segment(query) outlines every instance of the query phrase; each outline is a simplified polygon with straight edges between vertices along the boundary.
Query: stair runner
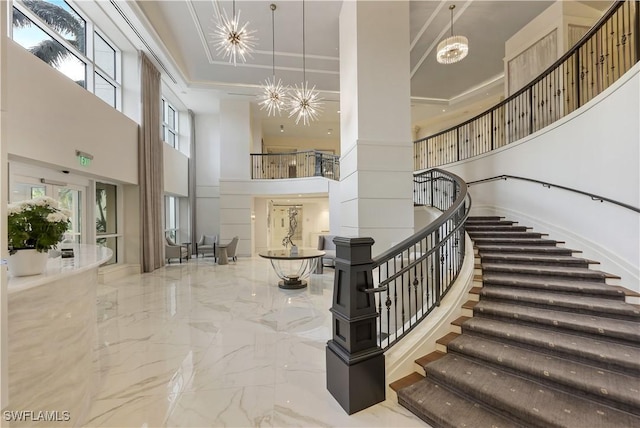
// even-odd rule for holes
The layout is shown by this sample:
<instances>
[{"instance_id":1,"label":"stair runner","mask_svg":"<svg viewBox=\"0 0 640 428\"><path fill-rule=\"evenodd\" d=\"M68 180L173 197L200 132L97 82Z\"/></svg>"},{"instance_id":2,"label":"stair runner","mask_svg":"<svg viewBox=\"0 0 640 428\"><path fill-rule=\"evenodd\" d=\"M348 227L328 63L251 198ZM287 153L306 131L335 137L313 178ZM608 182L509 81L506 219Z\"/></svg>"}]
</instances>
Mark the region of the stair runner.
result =
<instances>
[{"instance_id":1,"label":"stair runner","mask_svg":"<svg viewBox=\"0 0 640 428\"><path fill-rule=\"evenodd\" d=\"M416 373L391 385L397 391L399 403L434 427L640 427L640 307L625 302L625 289L608 284L616 277L589 267L597 263L575 256L577 251L563 248L560 243L500 217L470 217L466 227L481 260L482 287L477 289L480 301L464 304L473 308L473 317L458 319L462 334L451 333L438 342L446 345L446 353L437 351L416 361L425 368L426 378Z\"/></svg>"}]
</instances>

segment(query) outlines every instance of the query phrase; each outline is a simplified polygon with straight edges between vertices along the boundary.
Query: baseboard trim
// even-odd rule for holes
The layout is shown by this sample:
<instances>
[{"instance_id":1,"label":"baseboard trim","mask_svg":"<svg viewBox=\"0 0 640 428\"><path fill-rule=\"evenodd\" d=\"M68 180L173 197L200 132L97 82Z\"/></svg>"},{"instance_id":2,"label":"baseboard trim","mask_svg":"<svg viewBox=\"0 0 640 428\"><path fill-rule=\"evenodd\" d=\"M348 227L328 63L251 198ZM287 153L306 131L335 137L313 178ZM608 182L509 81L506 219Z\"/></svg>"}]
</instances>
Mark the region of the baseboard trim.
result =
<instances>
[{"instance_id":1,"label":"baseboard trim","mask_svg":"<svg viewBox=\"0 0 640 428\"><path fill-rule=\"evenodd\" d=\"M98 268L98 283L103 284L118 280L128 276L138 274L142 271L139 264L118 264L114 265L106 266Z\"/></svg>"}]
</instances>

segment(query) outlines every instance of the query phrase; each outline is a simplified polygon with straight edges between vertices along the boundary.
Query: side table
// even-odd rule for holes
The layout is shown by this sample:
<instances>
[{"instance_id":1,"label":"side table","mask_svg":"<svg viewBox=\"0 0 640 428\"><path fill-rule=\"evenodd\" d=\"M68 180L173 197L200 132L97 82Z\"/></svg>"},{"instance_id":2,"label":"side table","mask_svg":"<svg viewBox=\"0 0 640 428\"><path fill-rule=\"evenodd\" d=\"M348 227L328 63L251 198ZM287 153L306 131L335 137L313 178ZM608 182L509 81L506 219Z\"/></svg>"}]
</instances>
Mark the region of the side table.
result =
<instances>
[{"instance_id":1,"label":"side table","mask_svg":"<svg viewBox=\"0 0 640 428\"><path fill-rule=\"evenodd\" d=\"M191 247L192 243L190 242L180 243L181 246L185 246L187 250L187 254L186 258L187 260L191 259Z\"/></svg>"},{"instance_id":2,"label":"side table","mask_svg":"<svg viewBox=\"0 0 640 428\"><path fill-rule=\"evenodd\" d=\"M223 265L228 264L227 244L223 244L225 245L218 245L216 249L217 249L218 253L218 263L219 265Z\"/></svg>"},{"instance_id":3,"label":"side table","mask_svg":"<svg viewBox=\"0 0 640 428\"><path fill-rule=\"evenodd\" d=\"M259 253L259 256L270 260L272 266L276 274L281 280L278 284L279 288L286 289L298 289L307 287L307 282L303 280L308 277L316 268L318 261L321 263L321 259L325 252L312 249L299 249L297 253L292 254L290 250L285 249L283 250L270 250ZM290 261L293 260L299 260L301 263L300 267L296 273L285 273L280 265L280 261Z\"/></svg>"}]
</instances>

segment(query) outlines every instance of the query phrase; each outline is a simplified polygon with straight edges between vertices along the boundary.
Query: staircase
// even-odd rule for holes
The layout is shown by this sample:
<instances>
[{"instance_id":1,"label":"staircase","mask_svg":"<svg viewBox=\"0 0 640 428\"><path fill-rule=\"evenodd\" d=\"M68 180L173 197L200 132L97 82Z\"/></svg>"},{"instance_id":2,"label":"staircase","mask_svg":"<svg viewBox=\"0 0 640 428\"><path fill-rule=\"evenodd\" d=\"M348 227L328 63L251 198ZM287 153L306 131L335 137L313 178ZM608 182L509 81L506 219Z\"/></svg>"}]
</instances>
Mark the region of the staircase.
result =
<instances>
[{"instance_id":1,"label":"staircase","mask_svg":"<svg viewBox=\"0 0 640 428\"><path fill-rule=\"evenodd\" d=\"M398 393L398 402L434 427L640 427L640 307L625 302L626 296L635 294L621 287L609 285L619 278L593 268L596 262L576 256L577 251L563 248L561 244L527 228L498 217L470 217L466 227L477 252L478 286L470 291L477 297L462 306L469 314L452 323L460 329L438 340L438 350L417 360L427 376L415 373L390 385Z\"/></svg>"}]
</instances>

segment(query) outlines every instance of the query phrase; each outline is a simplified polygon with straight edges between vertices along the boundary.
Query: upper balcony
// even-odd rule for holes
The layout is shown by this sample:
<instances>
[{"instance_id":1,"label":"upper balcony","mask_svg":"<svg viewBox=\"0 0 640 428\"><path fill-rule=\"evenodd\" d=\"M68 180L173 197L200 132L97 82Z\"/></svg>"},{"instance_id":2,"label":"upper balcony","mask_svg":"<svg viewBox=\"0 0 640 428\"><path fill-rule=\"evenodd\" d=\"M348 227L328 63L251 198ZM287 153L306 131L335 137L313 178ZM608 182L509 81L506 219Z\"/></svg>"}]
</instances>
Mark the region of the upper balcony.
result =
<instances>
[{"instance_id":1,"label":"upper balcony","mask_svg":"<svg viewBox=\"0 0 640 428\"><path fill-rule=\"evenodd\" d=\"M251 154L251 179L279 179L312 177L324 177L333 180L339 181L340 168L340 164L339 156L315 150L307 151L271 154L269 153L257 153Z\"/></svg>"}]
</instances>

